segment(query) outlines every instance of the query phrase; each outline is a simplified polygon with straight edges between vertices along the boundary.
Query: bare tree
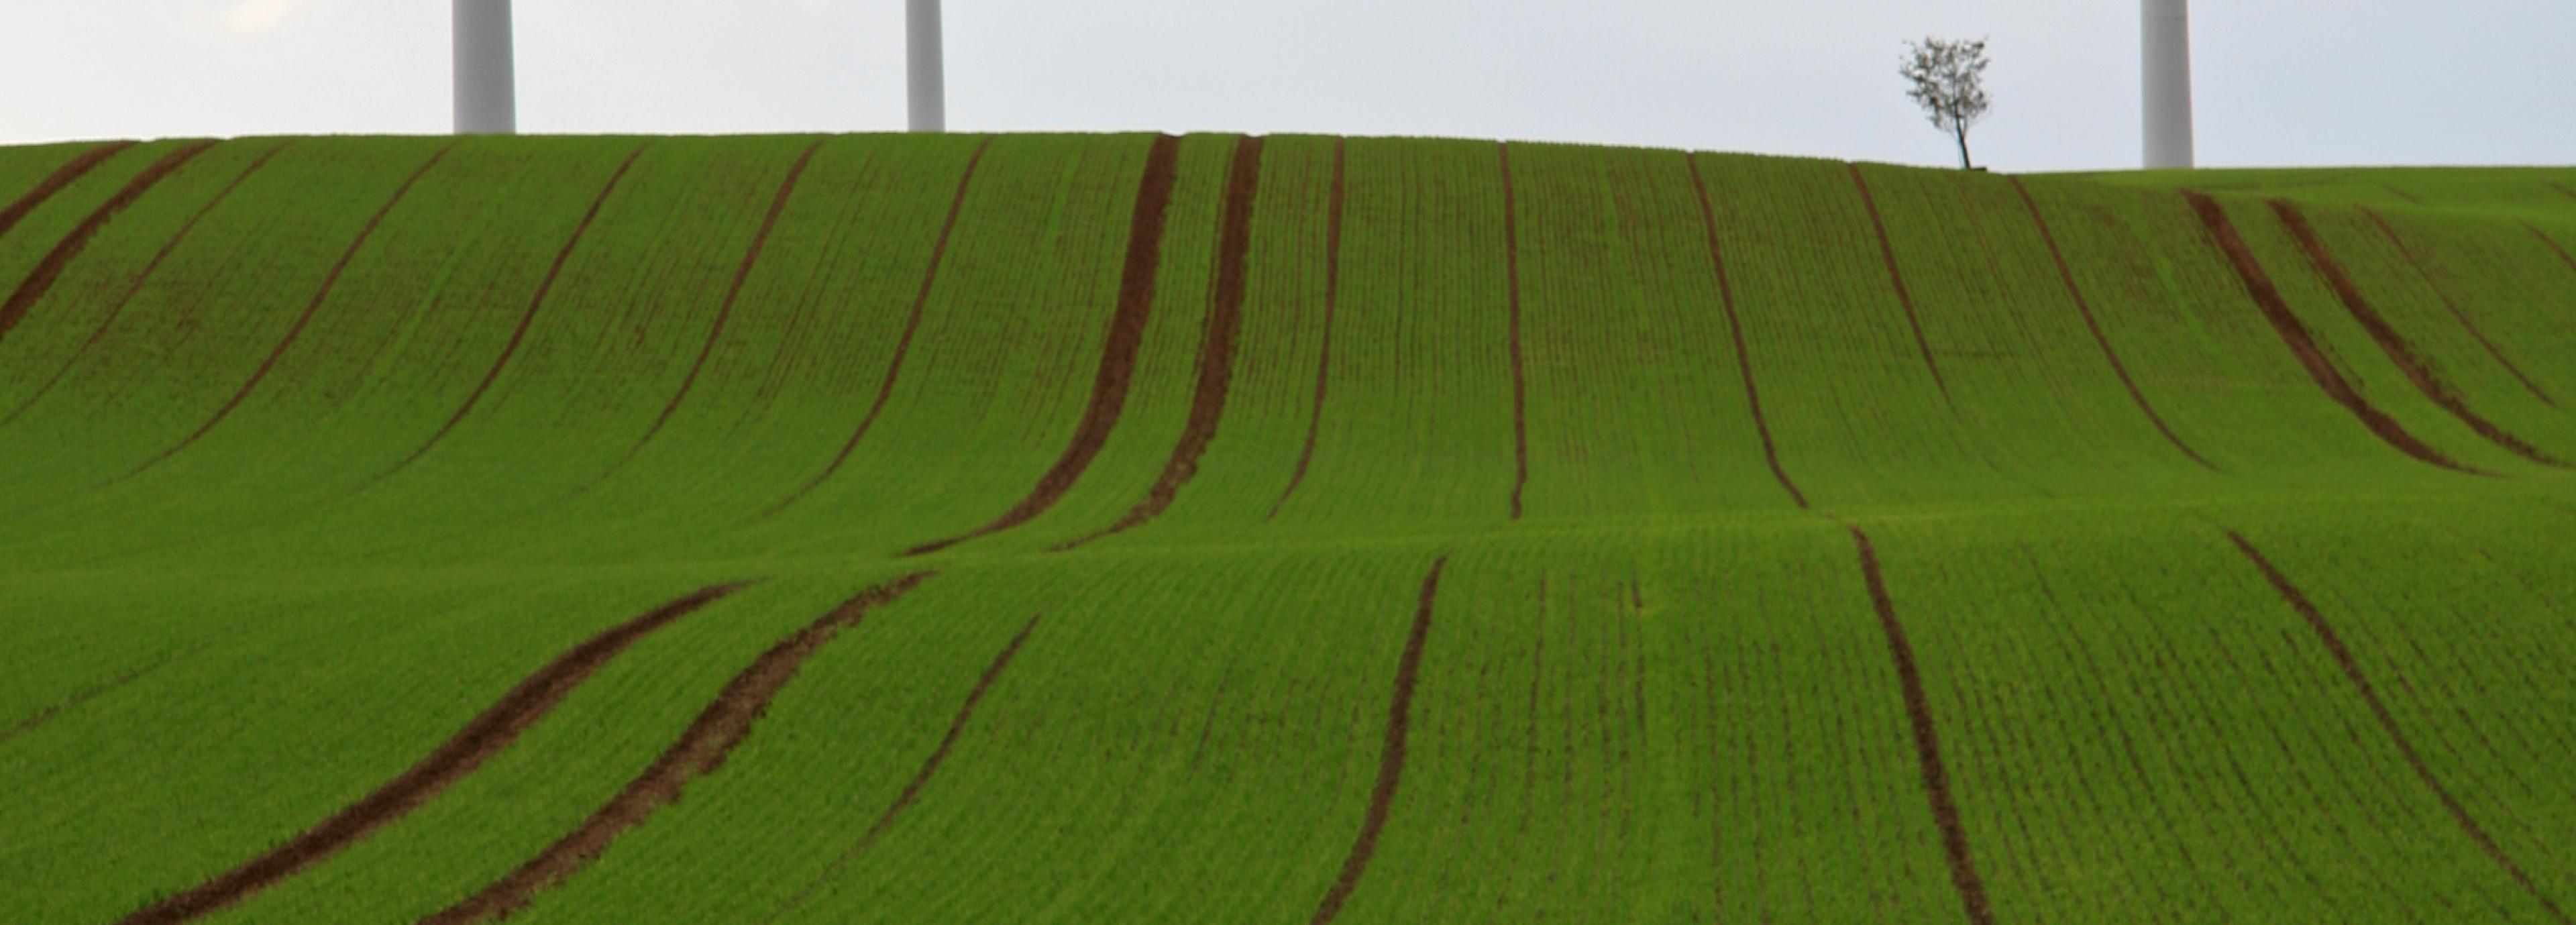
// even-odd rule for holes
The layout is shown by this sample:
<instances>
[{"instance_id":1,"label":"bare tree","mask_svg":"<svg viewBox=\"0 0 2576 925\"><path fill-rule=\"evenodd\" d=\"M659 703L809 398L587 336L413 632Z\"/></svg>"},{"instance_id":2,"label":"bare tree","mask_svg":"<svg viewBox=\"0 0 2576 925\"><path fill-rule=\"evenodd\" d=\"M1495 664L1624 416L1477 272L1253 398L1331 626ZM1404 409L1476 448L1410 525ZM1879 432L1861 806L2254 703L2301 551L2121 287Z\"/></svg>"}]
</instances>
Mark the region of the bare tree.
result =
<instances>
[{"instance_id":1,"label":"bare tree","mask_svg":"<svg viewBox=\"0 0 2576 925\"><path fill-rule=\"evenodd\" d=\"M1983 117L1990 107L1990 99L1982 86L1982 75L1990 63L1985 56L1986 40L1956 41L1928 38L1921 43L1909 42L1909 55L1899 72L1911 84L1907 94L1923 108L1935 127L1956 138L1964 169L1973 169L1967 141L1968 129Z\"/></svg>"}]
</instances>

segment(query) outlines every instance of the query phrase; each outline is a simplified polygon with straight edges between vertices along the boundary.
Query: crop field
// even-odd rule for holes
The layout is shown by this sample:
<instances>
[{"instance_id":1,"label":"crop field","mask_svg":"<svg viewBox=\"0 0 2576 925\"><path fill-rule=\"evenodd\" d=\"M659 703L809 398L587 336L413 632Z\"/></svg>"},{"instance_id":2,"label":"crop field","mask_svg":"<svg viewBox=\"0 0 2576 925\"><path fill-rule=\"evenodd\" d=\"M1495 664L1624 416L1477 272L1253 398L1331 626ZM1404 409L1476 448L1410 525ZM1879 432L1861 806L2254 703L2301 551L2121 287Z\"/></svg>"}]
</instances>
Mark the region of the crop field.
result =
<instances>
[{"instance_id":1,"label":"crop field","mask_svg":"<svg viewBox=\"0 0 2576 925\"><path fill-rule=\"evenodd\" d=\"M1297 136L957 135L691 138L261 138L0 148L0 923L358 923L2519 922L2576 925L2576 169L2393 169L2002 176L1799 159L1538 144Z\"/></svg>"}]
</instances>

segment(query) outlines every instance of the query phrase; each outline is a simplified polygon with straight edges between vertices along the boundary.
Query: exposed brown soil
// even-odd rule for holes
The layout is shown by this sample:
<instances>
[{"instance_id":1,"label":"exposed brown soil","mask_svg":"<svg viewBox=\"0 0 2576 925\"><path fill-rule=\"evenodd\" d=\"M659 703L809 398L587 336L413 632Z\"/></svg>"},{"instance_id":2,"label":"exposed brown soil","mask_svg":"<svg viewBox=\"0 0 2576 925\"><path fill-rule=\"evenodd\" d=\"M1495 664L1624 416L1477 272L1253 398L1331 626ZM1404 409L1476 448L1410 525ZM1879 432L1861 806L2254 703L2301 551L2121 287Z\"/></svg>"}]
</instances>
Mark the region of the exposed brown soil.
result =
<instances>
[{"instance_id":1,"label":"exposed brown soil","mask_svg":"<svg viewBox=\"0 0 2576 925\"><path fill-rule=\"evenodd\" d=\"M783 499L755 517L754 521L767 519L791 506L836 474L846 463L873 427L887 405L921 323L957 222L978 167L994 138L988 135L979 144L971 156L960 179L933 248L928 266L873 403L857 427L824 470Z\"/></svg>"},{"instance_id":2,"label":"exposed brown soil","mask_svg":"<svg viewBox=\"0 0 2576 925\"><path fill-rule=\"evenodd\" d=\"M1420 665L1430 627L1438 586L1448 558L1444 555L1430 568L1419 593L1415 617L1399 663L1381 755L1380 769L1361 829L1338 876L1310 920L1310 925L1324 925L1334 920L1357 887L1370 862L1397 795L1404 767L1410 723L1410 708L1418 680Z\"/></svg>"},{"instance_id":3,"label":"exposed brown soil","mask_svg":"<svg viewBox=\"0 0 2576 925\"><path fill-rule=\"evenodd\" d=\"M848 865L874 845L892 826L903 811L917 801L921 792L935 775L970 721L977 706L1010 664L1042 619L1042 614L1031 618L997 655L980 677L953 718L941 740L898 795L874 821L861 837L794 896L761 920L765 923L774 922L801 907L824 885L846 869Z\"/></svg>"},{"instance_id":4,"label":"exposed brown soil","mask_svg":"<svg viewBox=\"0 0 2576 925\"><path fill-rule=\"evenodd\" d=\"M911 574L861 593L770 648L733 678L661 757L577 827L508 874L447 909L422 920L423 925L455 925L501 919L525 907L540 892L557 886L596 860L622 834L680 798L690 782L719 770L733 749L745 739L777 693L793 680L807 659L844 632L859 625L868 612L894 601L930 577L927 572Z\"/></svg>"},{"instance_id":5,"label":"exposed brown soil","mask_svg":"<svg viewBox=\"0 0 2576 925\"><path fill-rule=\"evenodd\" d=\"M2567 465L2477 414L2429 362L2373 307L2314 230L2301 210L2287 200L2273 199L2269 205L2297 241L2313 266L2325 277L2341 303L2370 334L2374 341L2419 392L2489 441L2535 463L2562 468Z\"/></svg>"},{"instance_id":6,"label":"exposed brown soil","mask_svg":"<svg viewBox=\"0 0 2576 925\"><path fill-rule=\"evenodd\" d=\"M1697 159L1686 155L1697 194L1712 263L1715 269L1721 301L1727 318L1750 411L1762 443L1766 460L1777 481L1800 509L1809 509L1809 502L1784 469L1762 405L1755 373L1751 361L1714 218L1714 211Z\"/></svg>"},{"instance_id":7,"label":"exposed brown soil","mask_svg":"<svg viewBox=\"0 0 2576 925\"><path fill-rule=\"evenodd\" d=\"M2576 254L2571 254L2567 249L2536 226L2531 225L2527 222L2523 225L2537 238L2550 248L2571 270L2576 270Z\"/></svg>"},{"instance_id":8,"label":"exposed brown soil","mask_svg":"<svg viewBox=\"0 0 2576 925\"><path fill-rule=\"evenodd\" d=\"M990 523L963 534L915 546L903 554L908 557L924 555L1024 524L1062 500L1104 447L1122 412L1156 293L1164 231L1177 175L1180 138L1162 134L1152 142L1134 209L1119 298L1111 321L1089 403L1065 452L1024 499Z\"/></svg>"},{"instance_id":9,"label":"exposed brown soil","mask_svg":"<svg viewBox=\"0 0 2576 925\"><path fill-rule=\"evenodd\" d=\"M1883 579L1880 564L1869 536L1857 526L1846 526L1856 544L1867 588L1896 666L1916 748L1919 768L1941 838L1954 886L1959 893L1970 922L1987 925L1994 921L1993 911L1973 859L1942 758L1933 716L1922 686L1918 664Z\"/></svg>"},{"instance_id":10,"label":"exposed brown soil","mask_svg":"<svg viewBox=\"0 0 2576 925\"><path fill-rule=\"evenodd\" d=\"M2058 269L2065 286L2093 337L2120 381L2143 413L2172 446L2209 471L2218 472L2218 468L2203 457L2181 439L2153 407L2138 386L2102 330L2088 300L2075 279L2050 226L2020 177L2011 177L2011 183L2024 202Z\"/></svg>"},{"instance_id":11,"label":"exposed brown soil","mask_svg":"<svg viewBox=\"0 0 2576 925\"><path fill-rule=\"evenodd\" d=\"M131 669L108 680L78 691L58 702L44 708L4 730L0 730L0 745L43 726L59 716L123 687L168 664L169 659L165 657Z\"/></svg>"},{"instance_id":12,"label":"exposed brown soil","mask_svg":"<svg viewBox=\"0 0 2576 925\"><path fill-rule=\"evenodd\" d=\"M631 152L615 171L555 257L508 341L485 375L460 406L431 437L400 462L369 480L368 485L382 482L412 465L436 446L475 409L520 347L566 264L609 199L651 143L647 142Z\"/></svg>"},{"instance_id":13,"label":"exposed brown soil","mask_svg":"<svg viewBox=\"0 0 2576 925\"><path fill-rule=\"evenodd\" d=\"M1523 496L1528 476L1528 447L1526 413L1526 391L1516 198L1510 162L1510 145L1506 143L1500 145L1507 272L1509 281L1509 342L1513 389L1516 475L1510 502L1511 519L1517 521L1523 514Z\"/></svg>"},{"instance_id":14,"label":"exposed brown soil","mask_svg":"<svg viewBox=\"0 0 2576 925\"><path fill-rule=\"evenodd\" d=\"M2421 199L2393 185L2383 184L2382 188L2398 198L2412 205L2421 206L2425 204Z\"/></svg>"},{"instance_id":15,"label":"exposed brown soil","mask_svg":"<svg viewBox=\"0 0 2576 925\"><path fill-rule=\"evenodd\" d=\"M2512 375L2536 398L2553 408L2558 407L2557 403L2504 354L2500 349L2466 313L2448 291L2427 269L2412 246L2385 219L2378 211L2365 208L2362 212L2400 252L2409 265L2436 295L2450 313L2480 344L2496 361Z\"/></svg>"},{"instance_id":16,"label":"exposed brown soil","mask_svg":"<svg viewBox=\"0 0 2576 925\"><path fill-rule=\"evenodd\" d=\"M256 858L201 885L143 908L122 920L125 925L164 925L192 920L228 907L339 851L413 811L505 749L602 667L639 640L745 587L742 583L705 587L616 626L567 651L534 672L422 760L355 803Z\"/></svg>"},{"instance_id":17,"label":"exposed brown soil","mask_svg":"<svg viewBox=\"0 0 2576 925\"><path fill-rule=\"evenodd\" d=\"M85 149L0 211L0 236L4 236L35 209L110 158L137 145L132 140L99 144Z\"/></svg>"},{"instance_id":18,"label":"exposed brown soil","mask_svg":"<svg viewBox=\"0 0 2576 925\"><path fill-rule=\"evenodd\" d=\"M0 307L0 340L5 338L54 285L60 275L105 225L166 177L216 144L212 141L200 141L177 148L155 161L99 206L45 256ZM56 172L57 178L71 171L74 178L88 169L78 161ZM41 203L42 198L32 193L20 203ZM51 193L40 186L39 192Z\"/></svg>"},{"instance_id":19,"label":"exposed brown soil","mask_svg":"<svg viewBox=\"0 0 2576 925\"><path fill-rule=\"evenodd\" d=\"M2356 417L2373 435L2409 456L2444 469L2478 475L2490 475L2447 458L2406 431L2403 426L2363 398L2317 344L2302 322L2291 312L2277 288L2234 227L2221 204L2205 194L2187 190L2182 193L2227 259L2263 315L2316 383L2332 399Z\"/></svg>"},{"instance_id":20,"label":"exposed brown soil","mask_svg":"<svg viewBox=\"0 0 2576 925\"><path fill-rule=\"evenodd\" d=\"M1903 276L1890 238L1871 190L1858 163L1850 163L1849 170L1873 225L1890 279L1922 356L1939 392L1947 403L1950 399L1945 380L1921 327L1915 305Z\"/></svg>"},{"instance_id":21,"label":"exposed brown soil","mask_svg":"<svg viewBox=\"0 0 2576 925\"><path fill-rule=\"evenodd\" d=\"M1320 355L1309 425L1301 453L1284 490L1264 520L1274 519L1302 482L1310 466L1317 445L1329 379L1334 318L1337 307L1344 214L1346 199L1345 164L1346 139L1336 138L1327 233L1327 268Z\"/></svg>"},{"instance_id":22,"label":"exposed brown soil","mask_svg":"<svg viewBox=\"0 0 2576 925\"><path fill-rule=\"evenodd\" d=\"M2564 185L2556 183L2548 183L2549 187L2572 200L2576 200L2576 190Z\"/></svg>"},{"instance_id":23,"label":"exposed brown soil","mask_svg":"<svg viewBox=\"0 0 2576 925\"><path fill-rule=\"evenodd\" d=\"M1199 459L1217 434L1228 397L1247 286L1247 263L1261 166L1262 138L1247 136L1239 139L1230 170L1220 237L1216 287L1212 293L1199 356L1194 397L1183 432L1170 459L1145 498L1107 529L1055 547L1060 552L1142 525L1163 513L1197 470Z\"/></svg>"},{"instance_id":24,"label":"exposed brown soil","mask_svg":"<svg viewBox=\"0 0 2576 925\"><path fill-rule=\"evenodd\" d=\"M56 371L6 416L0 416L0 427L13 422L47 395L102 341L109 330L159 268L188 238L190 234L204 218L222 204L246 181L298 140L289 138L263 153L188 219L133 278L116 300L100 318L91 334Z\"/></svg>"},{"instance_id":25,"label":"exposed brown soil","mask_svg":"<svg viewBox=\"0 0 2576 925\"><path fill-rule=\"evenodd\" d=\"M192 433L167 449L118 477L109 484L127 481L183 451L220 425L265 379L294 344L329 297L348 266L388 215L401 203L412 189L456 147L452 142L431 156L402 183L392 195L367 221L346 250L341 254L304 310L269 354L232 396Z\"/></svg>"},{"instance_id":26,"label":"exposed brown soil","mask_svg":"<svg viewBox=\"0 0 2576 925\"><path fill-rule=\"evenodd\" d=\"M2349 648L2311 601L2248 540L2230 529L2226 534L2241 553L2259 569L2278 594L2300 614L2369 708L2376 721L2421 782L2432 791L2464 833L2558 922L2571 923L2570 916L2538 888L2534 880L2505 852L2431 770L2383 702Z\"/></svg>"}]
</instances>

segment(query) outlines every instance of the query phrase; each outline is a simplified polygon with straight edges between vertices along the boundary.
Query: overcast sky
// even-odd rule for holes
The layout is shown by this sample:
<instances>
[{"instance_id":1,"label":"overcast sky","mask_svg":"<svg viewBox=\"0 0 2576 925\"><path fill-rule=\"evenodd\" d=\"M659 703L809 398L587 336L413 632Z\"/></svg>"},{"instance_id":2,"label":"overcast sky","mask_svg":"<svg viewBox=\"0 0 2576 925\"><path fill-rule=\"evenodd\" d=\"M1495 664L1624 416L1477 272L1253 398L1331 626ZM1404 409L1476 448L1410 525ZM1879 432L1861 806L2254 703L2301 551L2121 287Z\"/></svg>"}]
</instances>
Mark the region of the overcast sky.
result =
<instances>
[{"instance_id":1,"label":"overcast sky","mask_svg":"<svg viewBox=\"0 0 2576 925\"><path fill-rule=\"evenodd\" d=\"M955 130L1124 130L1318 132L1585 141L1942 164L1956 155L1904 97L1894 70L1906 38L1932 34L1992 39L1994 112L1970 138L1982 161L2006 170L2125 169L2140 160L2138 0L948 0L950 123ZM2576 0L2203 0L2193 9L2200 159L2206 165L2576 163ZM0 143L80 138L299 133L440 133L450 126L449 0L6 0L0 3ZM522 131L679 133L888 131L903 125L901 0L517 0L520 113Z\"/></svg>"}]
</instances>

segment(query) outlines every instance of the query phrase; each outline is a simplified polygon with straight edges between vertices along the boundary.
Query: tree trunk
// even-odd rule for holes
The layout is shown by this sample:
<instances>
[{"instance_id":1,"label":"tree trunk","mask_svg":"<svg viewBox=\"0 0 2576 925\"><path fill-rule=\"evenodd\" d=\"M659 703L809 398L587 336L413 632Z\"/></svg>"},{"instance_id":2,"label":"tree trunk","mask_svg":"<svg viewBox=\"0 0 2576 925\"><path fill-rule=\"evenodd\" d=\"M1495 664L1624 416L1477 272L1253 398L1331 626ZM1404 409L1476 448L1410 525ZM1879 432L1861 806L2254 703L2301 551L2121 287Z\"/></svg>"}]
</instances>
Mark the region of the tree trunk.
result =
<instances>
[{"instance_id":1,"label":"tree trunk","mask_svg":"<svg viewBox=\"0 0 2576 925\"><path fill-rule=\"evenodd\" d=\"M1966 128L1963 124L1957 128L1955 132L1962 159L1962 170L1973 170L1974 167L1970 157Z\"/></svg>"}]
</instances>

